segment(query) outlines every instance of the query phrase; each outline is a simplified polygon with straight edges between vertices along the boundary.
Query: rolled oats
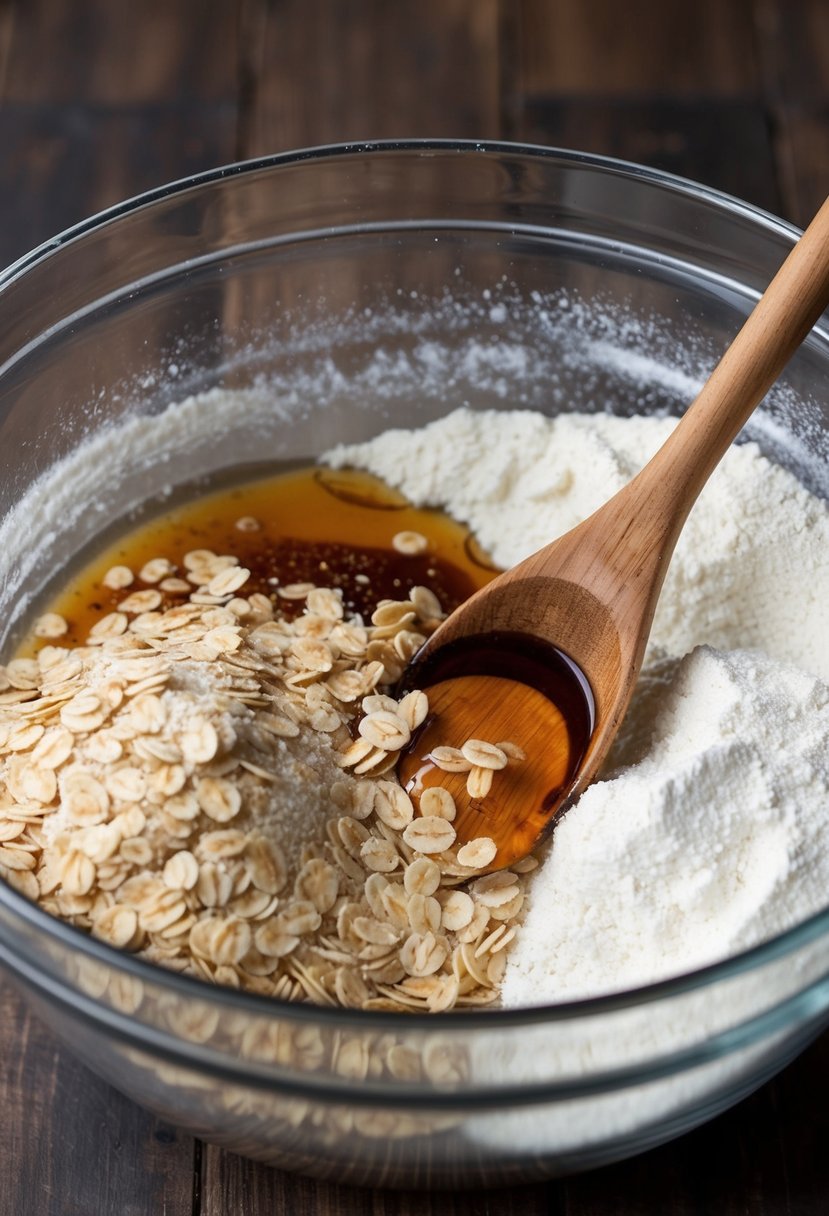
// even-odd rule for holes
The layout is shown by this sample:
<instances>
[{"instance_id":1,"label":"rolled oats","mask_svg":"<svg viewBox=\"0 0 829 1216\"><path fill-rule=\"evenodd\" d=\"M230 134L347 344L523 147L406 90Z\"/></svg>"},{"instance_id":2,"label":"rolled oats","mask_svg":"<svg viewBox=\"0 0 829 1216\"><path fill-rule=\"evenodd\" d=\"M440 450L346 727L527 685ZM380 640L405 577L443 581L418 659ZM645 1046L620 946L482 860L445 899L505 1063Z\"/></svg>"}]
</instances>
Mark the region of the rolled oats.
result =
<instances>
[{"instance_id":1,"label":"rolled oats","mask_svg":"<svg viewBox=\"0 0 829 1216\"><path fill-rule=\"evenodd\" d=\"M403 840L412 848L421 853L432 854L441 853L449 849L456 839L456 834L454 829L448 821L440 816L428 815L413 820L403 832Z\"/></svg>"},{"instance_id":2,"label":"rolled oats","mask_svg":"<svg viewBox=\"0 0 829 1216\"><path fill-rule=\"evenodd\" d=\"M139 926L137 913L131 908L116 904L106 909L93 919L92 930L95 935L112 945L124 949L129 949L137 943L139 936Z\"/></svg>"},{"instance_id":3,"label":"rolled oats","mask_svg":"<svg viewBox=\"0 0 829 1216\"><path fill-rule=\"evenodd\" d=\"M51 611L39 617L34 626L34 635L41 638L54 639L64 636L69 631L69 626L64 617Z\"/></svg>"},{"instance_id":4,"label":"rolled oats","mask_svg":"<svg viewBox=\"0 0 829 1216\"><path fill-rule=\"evenodd\" d=\"M109 860L118 851L122 838L120 831L114 823L108 823L83 829L75 834L76 845L97 865L101 865Z\"/></svg>"},{"instance_id":5,"label":"rolled oats","mask_svg":"<svg viewBox=\"0 0 829 1216\"><path fill-rule=\"evenodd\" d=\"M22 690L33 690L38 688L40 682L39 665L34 659L13 659L5 668L5 675L11 687Z\"/></svg>"},{"instance_id":6,"label":"rolled oats","mask_svg":"<svg viewBox=\"0 0 829 1216\"><path fill-rule=\"evenodd\" d=\"M462 754L474 768L478 767L493 770L499 770L507 766L508 760L507 754L499 747L478 739L470 739L463 744L461 750Z\"/></svg>"},{"instance_id":7,"label":"rolled oats","mask_svg":"<svg viewBox=\"0 0 829 1216\"><path fill-rule=\"evenodd\" d=\"M516 743L509 741L500 741L495 746L499 749L511 760L520 762L526 759L526 752Z\"/></svg>"},{"instance_id":8,"label":"rolled oats","mask_svg":"<svg viewBox=\"0 0 829 1216\"><path fill-rule=\"evenodd\" d=\"M299 936L289 934L277 926L274 920L266 923L255 932L255 941L257 950L266 957L282 958L292 953L300 943Z\"/></svg>"},{"instance_id":9,"label":"rolled oats","mask_svg":"<svg viewBox=\"0 0 829 1216\"><path fill-rule=\"evenodd\" d=\"M32 763L42 769L59 769L71 757L74 744L74 737L71 731L59 726L55 726L44 732L32 752Z\"/></svg>"},{"instance_id":10,"label":"rolled oats","mask_svg":"<svg viewBox=\"0 0 829 1216\"><path fill-rule=\"evenodd\" d=\"M410 895L417 893L426 896L431 896L439 889L441 882L441 869L436 862L426 857L418 857L406 866L404 873L404 889Z\"/></svg>"},{"instance_id":11,"label":"rolled oats","mask_svg":"<svg viewBox=\"0 0 829 1216\"><path fill-rule=\"evenodd\" d=\"M392 545L399 553L409 556L419 555L425 553L429 547L428 539L420 533L410 530L397 532L392 539Z\"/></svg>"},{"instance_id":12,"label":"rolled oats","mask_svg":"<svg viewBox=\"0 0 829 1216\"><path fill-rule=\"evenodd\" d=\"M312 903L318 912L323 914L329 912L335 904L339 890L339 876L337 870L321 858L313 858L305 863L296 878L294 888L297 899Z\"/></svg>"},{"instance_id":13,"label":"rolled oats","mask_svg":"<svg viewBox=\"0 0 829 1216\"><path fill-rule=\"evenodd\" d=\"M230 916L220 919L215 919L207 939L208 957L219 966L238 964L250 949L253 936L250 925L241 918Z\"/></svg>"},{"instance_id":14,"label":"rolled oats","mask_svg":"<svg viewBox=\"0 0 829 1216\"><path fill-rule=\"evenodd\" d=\"M123 860L134 866L146 866L153 860L153 851L149 841L141 835L123 839L119 852Z\"/></svg>"},{"instance_id":15,"label":"rolled oats","mask_svg":"<svg viewBox=\"0 0 829 1216\"><path fill-rule=\"evenodd\" d=\"M441 905L434 897L415 892L409 896L407 907L407 915L412 929L416 932L422 934L429 932L437 934L441 926Z\"/></svg>"},{"instance_id":16,"label":"rolled oats","mask_svg":"<svg viewBox=\"0 0 829 1216\"><path fill-rule=\"evenodd\" d=\"M397 782L386 781L378 781L373 802L373 810L378 819L393 829L402 832L408 824L412 822L414 814L414 808L410 797Z\"/></svg>"},{"instance_id":17,"label":"rolled oats","mask_svg":"<svg viewBox=\"0 0 829 1216\"><path fill-rule=\"evenodd\" d=\"M494 908L512 901L520 892L520 883L516 876L509 870L504 870L486 875L472 883L470 890L476 902L490 908Z\"/></svg>"},{"instance_id":18,"label":"rolled oats","mask_svg":"<svg viewBox=\"0 0 829 1216\"><path fill-rule=\"evenodd\" d=\"M396 870L400 863L400 857L389 841L371 835L363 844L360 851L360 858L368 870L384 873L390 873Z\"/></svg>"},{"instance_id":19,"label":"rolled oats","mask_svg":"<svg viewBox=\"0 0 829 1216\"><path fill-rule=\"evenodd\" d=\"M493 861L497 853L497 845L490 837L479 837L470 841L459 849L457 853L457 860L460 865L474 869L482 869Z\"/></svg>"},{"instance_id":20,"label":"rolled oats","mask_svg":"<svg viewBox=\"0 0 829 1216\"><path fill-rule=\"evenodd\" d=\"M45 727L41 724L24 722L19 725L11 727L5 735L5 746L10 752L27 751L33 748L45 734ZM56 765L46 765L51 768Z\"/></svg>"},{"instance_id":21,"label":"rolled oats","mask_svg":"<svg viewBox=\"0 0 829 1216\"><path fill-rule=\"evenodd\" d=\"M448 931L456 931L464 929L471 923L475 909L474 901L465 891L452 890L443 902L441 912L441 919L442 927Z\"/></svg>"},{"instance_id":22,"label":"rolled oats","mask_svg":"<svg viewBox=\"0 0 829 1216\"><path fill-rule=\"evenodd\" d=\"M223 597L232 595L242 587L248 580L250 576L250 571L240 566L227 566L214 575L207 584L207 593L212 596Z\"/></svg>"},{"instance_id":23,"label":"rolled oats","mask_svg":"<svg viewBox=\"0 0 829 1216\"><path fill-rule=\"evenodd\" d=\"M199 865L193 853L188 850L180 850L170 856L166 862L162 871L162 878L166 886L174 890L189 891L196 887L200 874Z\"/></svg>"},{"instance_id":24,"label":"rolled oats","mask_svg":"<svg viewBox=\"0 0 829 1216\"><path fill-rule=\"evenodd\" d=\"M233 884L230 875L215 863L207 862L200 866L195 890L199 900L205 908L225 907L231 899Z\"/></svg>"},{"instance_id":25,"label":"rolled oats","mask_svg":"<svg viewBox=\"0 0 829 1216\"><path fill-rule=\"evenodd\" d=\"M101 642L106 639L117 637L125 633L130 622L124 611L111 613L101 619L90 629L89 642Z\"/></svg>"},{"instance_id":26,"label":"rolled oats","mask_svg":"<svg viewBox=\"0 0 829 1216\"><path fill-rule=\"evenodd\" d=\"M64 892L69 895L83 896L90 892L94 886L96 875L95 865L80 849L74 848L67 851L60 860L58 869L60 882ZM34 859L24 865L15 861L18 855L10 852L6 847L0 850L0 863L13 869L18 868L24 869L34 868ZM28 859L29 855L24 854L19 857Z\"/></svg>"},{"instance_id":27,"label":"rolled oats","mask_svg":"<svg viewBox=\"0 0 829 1216\"><path fill-rule=\"evenodd\" d=\"M405 720L396 713L386 709L382 709L367 714L359 723L358 730L362 738L369 742L372 747L389 751L397 751L406 746L411 736L411 731Z\"/></svg>"},{"instance_id":28,"label":"rolled oats","mask_svg":"<svg viewBox=\"0 0 829 1216\"><path fill-rule=\"evenodd\" d=\"M234 818L240 812L242 799L239 787L226 778L216 777L204 777L199 780L195 790L196 799L201 810L214 822L225 823Z\"/></svg>"},{"instance_id":29,"label":"rolled oats","mask_svg":"<svg viewBox=\"0 0 829 1216\"><path fill-rule=\"evenodd\" d=\"M103 783L91 773L81 768L76 768L62 776L60 785L62 804L69 820L79 826L86 826L102 822L107 818L110 806L110 797Z\"/></svg>"},{"instance_id":30,"label":"rolled oats","mask_svg":"<svg viewBox=\"0 0 829 1216\"><path fill-rule=\"evenodd\" d=\"M147 788L147 778L143 771L135 767L125 766L109 770L104 777L104 785L110 796L117 801L129 803L138 803L144 798Z\"/></svg>"},{"instance_id":31,"label":"rolled oats","mask_svg":"<svg viewBox=\"0 0 829 1216\"><path fill-rule=\"evenodd\" d=\"M205 764L212 760L218 751L219 743L218 735L213 724L203 717L196 717L181 734L178 740L184 759L191 765Z\"/></svg>"},{"instance_id":32,"label":"rolled oats","mask_svg":"<svg viewBox=\"0 0 829 1216\"><path fill-rule=\"evenodd\" d=\"M131 585L134 581L134 576L131 570L127 566L120 565L112 567L107 571L102 580L103 585L111 589L118 590L123 589Z\"/></svg>"},{"instance_id":33,"label":"rolled oats","mask_svg":"<svg viewBox=\"0 0 829 1216\"><path fill-rule=\"evenodd\" d=\"M495 857L493 840L484 836L455 848L456 799L438 783L421 792L416 805L393 775L400 753L429 715L428 691L394 696L391 687L444 614L439 600L428 586L377 604L368 624L349 613L340 589L299 582L275 588L274 602L259 592L245 595L250 575L234 556L201 549L185 554L181 578L163 554L143 564L137 575L144 588L111 598L85 643L72 652L55 643L0 669L0 873L23 893L111 944L210 982L239 986L287 1000L310 1000L352 1008L432 1011L487 1004L494 999L523 899L522 879L530 860L504 875L474 876ZM342 770L331 786L327 836L287 856L278 840L281 823L260 818L264 808L280 808L280 782L286 766L312 785L319 784L319 753ZM451 1052L423 1057L394 1041L368 1054L362 1041L343 1036L332 1054L332 1066L346 1077L428 1074L446 1080L458 1066ZM437 772L463 773L478 797L485 797L496 770L524 758L518 745L470 740L432 749ZM110 568L102 582L113 592L127 592L136 576L124 565ZM322 1044L293 1037L286 1050L321 1059ZM64 635L48 617L41 618L40 634L56 641ZM426 551L426 538L400 535L411 553ZM210 1036L194 1011L187 1034ZM52 816L59 829L47 836L42 826ZM239 531L261 526L242 518Z\"/></svg>"},{"instance_id":34,"label":"rolled oats","mask_svg":"<svg viewBox=\"0 0 829 1216\"><path fill-rule=\"evenodd\" d=\"M489 767L482 767L476 766L471 768L467 778L466 785L467 793L474 799L483 799L489 793L493 783L493 769Z\"/></svg>"},{"instance_id":35,"label":"rolled oats","mask_svg":"<svg viewBox=\"0 0 829 1216\"><path fill-rule=\"evenodd\" d=\"M421 977L432 975L441 969L449 954L446 938L428 931L424 936L414 931L406 940L400 951L400 962L408 975Z\"/></svg>"},{"instance_id":36,"label":"rolled oats","mask_svg":"<svg viewBox=\"0 0 829 1216\"><path fill-rule=\"evenodd\" d=\"M155 558L145 563L139 572L138 576L141 581L150 584L160 583L169 576L175 573L175 566L167 558Z\"/></svg>"},{"instance_id":37,"label":"rolled oats","mask_svg":"<svg viewBox=\"0 0 829 1216\"><path fill-rule=\"evenodd\" d=\"M467 760L460 749L452 746L439 746L432 749L428 757L438 769L448 772L468 772L472 767L471 763Z\"/></svg>"},{"instance_id":38,"label":"rolled oats","mask_svg":"<svg viewBox=\"0 0 829 1216\"><path fill-rule=\"evenodd\" d=\"M155 611L162 603L162 595L160 591L152 589L134 592L119 603L119 615L126 613L138 617Z\"/></svg>"},{"instance_id":39,"label":"rolled oats","mask_svg":"<svg viewBox=\"0 0 829 1216\"><path fill-rule=\"evenodd\" d=\"M427 788L420 794L419 805L422 816L436 816L450 822L454 821L456 814L456 805L452 794L444 788L439 786L432 786Z\"/></svg>"}]
</instances>

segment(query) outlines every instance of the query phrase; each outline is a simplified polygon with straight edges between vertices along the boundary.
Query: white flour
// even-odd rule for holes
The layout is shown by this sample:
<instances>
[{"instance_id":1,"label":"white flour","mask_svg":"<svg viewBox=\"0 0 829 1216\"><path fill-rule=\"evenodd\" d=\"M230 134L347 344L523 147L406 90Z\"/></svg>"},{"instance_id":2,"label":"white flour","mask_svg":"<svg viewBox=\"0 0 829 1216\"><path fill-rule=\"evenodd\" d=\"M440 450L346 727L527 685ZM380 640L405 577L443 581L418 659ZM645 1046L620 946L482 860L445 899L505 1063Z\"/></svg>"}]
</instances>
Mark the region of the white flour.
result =
<instances>
[{"instance_id":1,"label":"white flour","mask_svg":"<svg viewBox=\"0 0 829 1216\"><path fill-rule=\"evenodd\" d=\"M821 680L829 677L829 513L790 476L749 444L730 450L700 497L680 540L657 611L646 672L611 762L618 771L592 787L565 817L531 886L526 923L510 955L503 990L503 1004L520 1007L641 985L730 955L807 917L826 903L829 886L829 836L824 827L828 782L829 692ZM418 432L392 431L365 445L337 449L328 459L364 467L394 483L416 502L439 505L468 523L501 566L511 565L585 517L638 471L675 425L671 420L569 415L552 420L533 413L475 413L462 409ZM676 660L703 642L720 649L701 648L678 664Z\"/></svg>"},{"instance_id":2,"label":"white flour","mask_svg":"<svg viewBox=\"0 0 829 1216\"><path fill-rule=\"evenodd\" d=\"M501 997L506 1006L520 1006L632 987L713 962L773 935L826 904L829 878L829 834L826 830L826 791L829 784L829 690L823 682L753 651L715 652L703 646L685 658L653 667L639 709L652 735L648 745L636 747L627 759L635 763L587 789L577 808L560 823L553 846L532 885L529 912L508 965Z\"/></svg>"}]
</instances>

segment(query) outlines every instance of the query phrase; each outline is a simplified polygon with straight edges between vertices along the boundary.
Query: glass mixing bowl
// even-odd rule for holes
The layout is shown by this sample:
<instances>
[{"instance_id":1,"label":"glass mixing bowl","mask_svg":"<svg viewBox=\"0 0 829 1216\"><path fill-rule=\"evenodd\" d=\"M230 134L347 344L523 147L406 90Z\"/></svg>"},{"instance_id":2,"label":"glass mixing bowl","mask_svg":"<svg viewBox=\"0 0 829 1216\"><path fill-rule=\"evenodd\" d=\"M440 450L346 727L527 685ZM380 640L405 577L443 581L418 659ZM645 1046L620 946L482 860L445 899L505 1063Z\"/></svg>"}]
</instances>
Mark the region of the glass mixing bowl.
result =
<instances>
[{"instance_id":1,"label":"glass mixing bowl","mask_svg":"<svg viewBox=\"0 0 829 1216\"><path fill-rule=\"evenodd\" d=\"M699 186L639 167L582 154L501 144L407 143L324 148L233 166L150 193L78 226L19 261L0 278L0 654L10 657L24 621L114 518L186 481L236 465L313 458L337 442L363 440L392 425L422 424L466 401L471 407L680 412L796 238L795 229L754 208ZM268 1163L352 1183L400 1186L498 1185L581 1169L646 1149L709 1118L773 1075L825 1025L829 1003L829 911L730 961L634 992L533 1010L408 1017L287 1004L167 973L59 923L0 882L0 957L42 1018L90 1067L136 1100L193 1133ZM819 329L800 350L751 429L753 438L821 493L829 439L829 344ZM203 395L218 386L238 391L231 404Z\"/></svg>"}]
</instances>

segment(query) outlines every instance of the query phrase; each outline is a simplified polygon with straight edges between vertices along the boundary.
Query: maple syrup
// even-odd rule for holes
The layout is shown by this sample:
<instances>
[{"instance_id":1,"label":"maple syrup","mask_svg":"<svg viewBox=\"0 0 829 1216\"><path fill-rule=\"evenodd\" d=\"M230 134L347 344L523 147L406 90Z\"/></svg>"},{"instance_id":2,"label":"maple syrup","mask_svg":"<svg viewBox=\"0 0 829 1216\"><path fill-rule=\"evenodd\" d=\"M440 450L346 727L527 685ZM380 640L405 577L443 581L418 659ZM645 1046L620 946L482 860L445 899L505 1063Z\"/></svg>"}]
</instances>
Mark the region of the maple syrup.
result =
<instances>
[{"instance_id":1,"label":"maple syrup","mask_svg":"<svg viewBox=\"0 0 829 1216\"><path fill-rule=\"evenodd\" d=\"M48 607L68 621L69 632L54 641L63 646L83 645L93 624L131 594L150 586L138 577L143 565L154 558L166 557L183 577L185 553L201 548L235 556L251 573L243 594L264 593L288 616L301 612L305 601L282 598L278 588L304 582L341 589L346 610L369 616L381 599L405 599L413 585L428 586L448 613L498 572L465 528L437 510L417 508L377 478L362 472L306 466L232 481L219 490L190 486L177 491L177 503L160 511L158 502L145 507L140 518L120 521L99 542L93 555L81 555L80 570L48 597ZM428 543L422 554L401 553L392 545L395 535L408 531L421 534ZM135 581L124 589L110 589L102 580L112 566L126 566L135 573ZM183 601L194 587L185 592L169 592L162 589L161 611ZM18 653L31 654L49 642L28 635ZM254 521L255 530L240 530L239 520Z\"/></svg>"}]
</instances>

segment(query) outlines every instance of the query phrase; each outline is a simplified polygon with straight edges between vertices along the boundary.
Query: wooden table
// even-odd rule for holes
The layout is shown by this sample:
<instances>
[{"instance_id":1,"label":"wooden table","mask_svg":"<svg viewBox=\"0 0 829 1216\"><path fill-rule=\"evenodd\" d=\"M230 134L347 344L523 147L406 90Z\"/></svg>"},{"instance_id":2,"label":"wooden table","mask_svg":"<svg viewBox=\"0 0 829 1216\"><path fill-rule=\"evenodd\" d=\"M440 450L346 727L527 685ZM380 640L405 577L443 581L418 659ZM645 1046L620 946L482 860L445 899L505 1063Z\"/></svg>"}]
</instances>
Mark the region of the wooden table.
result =
<instances>
[{"instance_id":1,"label":"wooden table","mask_svg":"<svg viewBox=\"0 0 829 1216\"><path fill-rule=\"evenodd\" d=\"M803 224L829 190L829 0L455 0L0 0L0 262L6 263L36 243L100 208L168 180L232 160L305 145L369 137L448 136L519 139L609 153L695 177ZM27 1012L7 985L1 986L0 1007L0 1214L8 1216L209 1216L220 1214L502 1216L633 1214L812 1216L829 1208L829 1041L825 1036L793 1066L737 1109L682 1139L637 1159L580 1177L516 1190L428 1196L339 1189L263 1168L188 1137L152 1118L80 1067Z\"/></svg>"}]
</instances>

